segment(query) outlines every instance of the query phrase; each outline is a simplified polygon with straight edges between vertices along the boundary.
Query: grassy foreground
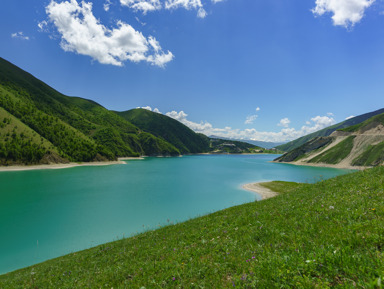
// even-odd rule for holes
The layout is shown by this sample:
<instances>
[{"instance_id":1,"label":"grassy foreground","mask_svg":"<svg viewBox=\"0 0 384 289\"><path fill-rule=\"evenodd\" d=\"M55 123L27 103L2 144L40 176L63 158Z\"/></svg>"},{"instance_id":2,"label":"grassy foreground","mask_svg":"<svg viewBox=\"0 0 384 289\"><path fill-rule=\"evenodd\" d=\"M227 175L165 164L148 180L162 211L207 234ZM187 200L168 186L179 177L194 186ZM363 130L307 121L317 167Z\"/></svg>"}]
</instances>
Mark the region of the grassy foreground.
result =
<instances>
[{"instance_id":1,"label":"grassy foreground","mask_svg":"<svg viewBox=\"0 0 384 289\"><path fill-rule=\"evenodd\" d=\"M179 224L144 233L131 238L110 243L55 259L7 274L0 277L0 288L230 288L326 288L330 287L347 288L381 288L381 280L384 276L384 166L312 184L292 185L285 186L278 183L278 190L284 193L274 198L231 208Z\"/></svg>"}]
</instances>

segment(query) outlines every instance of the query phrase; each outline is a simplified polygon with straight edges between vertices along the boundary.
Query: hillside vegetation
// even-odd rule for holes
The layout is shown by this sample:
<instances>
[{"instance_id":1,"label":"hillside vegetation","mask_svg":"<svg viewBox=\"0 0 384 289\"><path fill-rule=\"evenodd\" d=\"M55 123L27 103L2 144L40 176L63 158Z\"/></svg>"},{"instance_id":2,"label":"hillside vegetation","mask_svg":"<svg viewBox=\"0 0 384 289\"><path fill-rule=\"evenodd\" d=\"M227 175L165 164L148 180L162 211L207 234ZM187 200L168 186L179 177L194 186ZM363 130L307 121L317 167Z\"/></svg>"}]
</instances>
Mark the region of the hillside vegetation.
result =
<instances>
[{"instance_id":1,"label":"hillside vegetation","mask_svg":"<svg viewBox=\"0 0 384 289\"><path fill-rule=\"evenodd\" d=\"M282 151L289 152L299 147L312 139L317 137L330 136L334 131L353 126L357 125L374 116L384 113L384 108L378 110L360 115L349 119L334 125L304 136L292 141L282 145L276 146L276 148Z\"/></svg>"},{"instance_id":2,"label":"hillside vegetation","mask_svg":"<svg viewBox=\"0 0 384 289\"><path fill-rule=\"evenodd\" d=\"M136 126L145 131L165 140L166 141L173 144L182 154L189 153L198 153L207 152L209 149L209 138L204 135L196 133L183 124L174 119L167 116L144 109L132 109L132 110L121 112L115 112L119 115Z\"/></svg>"},{"instance_id":3,"label":"hillside vegetation","mask_svg":"<svg viewBox=\"0 0 384 289\"><path fill-rule=\"evenodd\" d=\"M151 156L162 155L169 156L190 153L205 153L217 149L206 135L198 134L179 122L167 116L142 109L135 109L123 112L116 112L110 111L93 101L77 97L71 97L63 95L30 74L1 58L0 59L0 136L5 136L0 139L0 165L29 164L35 164L65 162L82 162L114 160L119 157L147 155ZM242 147L252 145L236 142L233 152L243 152ZM254 153L259 147L252 146Z\"/></svg>"},{"instance_id":4,"label":"hillside vegetation","mask_svg":"<svg viewBox=\"0 0 384 289\"><path fill-rule=\"evenodd\" d=\"M244 142L232 140L227 140L215 138L209 138L205 135L196 133L183 124L174 119L167 116L144 109L134 109L124 112L115 112L141 129L169 142L173 144L182 154L193 153L259 153L279 153L275 150L267 150L252 144Z\"/></svg>"},{"instance_id":5,"label":"hillside vegetation","mask_svg":"<svg viewBox=\"0 0 384 289\"><path fill-rule=\"evenodd\" d=\"M358 124L335 131L328 137L320 137L314 138L297 148L276 159L275 161L282 162L292 162L298 164L317 164L338 165L344 167L354 166L367 167L376 166L384 163L384 114L379 114L368 119Z\"/></svg>"},{"instance_id":6,"label":"hillside vegetation","mask_svg":"<svg viewBox=\"0 0 384 289\"><path fill-rule=\"evenodd\" d=\"M275 198L234 207L182 223L147 232L133 237L106 244L84 251L71 254L33 266L0 276L0 288L186 288L380 288L384 270L384 202L384 166L312 184L288 185L280 182L269 186L282 192Z\"/></svg>"},{"instance_id":7,"label":"hillside vegetation","mask_svg":"<svg viewBox=\"0 0 384 289\"><path fill-rule=\"evenodd\" d=\"M63 95L34 77L3 59L0 59L0 107L13 116L12 119L21 122L23 126L38 136L39 140L29 138L28 142L33 149L33 156L25 158L13 157L14 154L22 156L24 150L22 146L9 145L18 141L8 138L1 149L2 160L1 164L26 163L42 163L45 157L53 154L57 157L51 159L57 161L93 161L112 160L122 156L156 155L160 154L171 155L176 155L180 153L173 145L151 134L144 133L138 128L113 112L92 101L76 97L70 97ZM40 139L50 143L42 147ZM0 128L0 133L5 133L4 128ZM12 147L15 152L10 152L8 147Z\"/></svg>"}]
</instances>

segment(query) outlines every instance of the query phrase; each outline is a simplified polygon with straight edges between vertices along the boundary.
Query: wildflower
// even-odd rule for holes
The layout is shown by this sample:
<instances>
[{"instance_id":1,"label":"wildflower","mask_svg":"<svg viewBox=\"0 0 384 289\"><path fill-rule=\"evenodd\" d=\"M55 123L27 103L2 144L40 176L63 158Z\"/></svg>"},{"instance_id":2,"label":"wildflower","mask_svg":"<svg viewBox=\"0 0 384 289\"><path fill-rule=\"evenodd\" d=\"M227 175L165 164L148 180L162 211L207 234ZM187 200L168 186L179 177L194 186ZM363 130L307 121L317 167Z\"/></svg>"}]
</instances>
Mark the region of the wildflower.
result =
<instances>
[{"instance_id":1,"label":"wildflower","mask_svg":"<svg viewBox=\"0 0 384 289\"><path fill-rule=\"evenodd\" d=\"M175 277L173 277L172 280L175 281Z\"/></svg>"},{"instance_id":2,"label":"wildflower","mask_svg":"<svg viewBox=\"0 0 384 289\"><path fill-rule=\"evenodd\" d=\"M334 209L334 206L329 206L329 209Z\"/></svg>"}]
</instances>

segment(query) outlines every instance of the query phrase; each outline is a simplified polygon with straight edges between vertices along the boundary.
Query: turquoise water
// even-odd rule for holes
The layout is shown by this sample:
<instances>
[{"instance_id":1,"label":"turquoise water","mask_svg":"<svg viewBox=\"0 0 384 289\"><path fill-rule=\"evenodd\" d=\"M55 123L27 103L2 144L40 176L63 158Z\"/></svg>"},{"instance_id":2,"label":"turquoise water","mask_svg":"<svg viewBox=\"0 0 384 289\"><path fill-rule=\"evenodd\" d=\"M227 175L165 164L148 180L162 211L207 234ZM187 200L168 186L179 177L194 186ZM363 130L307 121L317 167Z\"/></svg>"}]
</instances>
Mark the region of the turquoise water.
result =
<instances>
[{"instance_id":1,"label":"turquoise water","mask_svg":"<svg viewBox=\"0 0 384 289\"><path fill-rule=\"evenodd\" d=\"M312 182L351 172L349 170L296 166L284 164L269 163L277 155L196 155L171 158L148 158L130 161L123 165L92 167L80 167L56 170L41 170L0 173L0 274L66 254L125 237L172 222L178 222L225 208L259 199L258 195L241 189L242 184L259 181L278 180L305 182Z\"/></svg>"}]
</instances>

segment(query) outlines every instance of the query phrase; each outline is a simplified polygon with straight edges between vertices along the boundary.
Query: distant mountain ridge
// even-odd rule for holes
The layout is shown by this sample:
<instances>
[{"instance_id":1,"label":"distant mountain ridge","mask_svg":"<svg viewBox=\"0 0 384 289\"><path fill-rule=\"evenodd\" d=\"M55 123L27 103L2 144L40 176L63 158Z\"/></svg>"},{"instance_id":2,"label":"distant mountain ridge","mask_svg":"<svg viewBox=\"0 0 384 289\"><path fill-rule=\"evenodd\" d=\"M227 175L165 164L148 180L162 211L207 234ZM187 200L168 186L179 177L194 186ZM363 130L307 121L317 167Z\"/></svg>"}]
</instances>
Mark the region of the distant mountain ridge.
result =
<instances>
[{"instance_id":1,"label":"distant mountain ridge","mask_svg":"<svg viewBox=\"0 0 384 289\"><path fill-rule=\"evenodd\" d=\"M377 115L384 113L384 108L378 110L360 115L349 119L331 126L318 131L307 135L282 145L276 146L277 149L287 152L291 151L299 147L313 138L318 137L326 136L330 136L334 131L361 123L370 118Z\"/></svg>"},{"instance_id":2,"label":"distant mountain ridge","mask_svg":"<svg viewBox=\"0 0 384 289\"><path fill-rule=\"evenodd\" d=\"M255 145L256 146L267 149L271 149L284 144L285 143L279 142L272 142L258 141L247 139L238 139L226 138L213 135L210 136L210 138L220 139L232 141L239 141Z\"/></svg>"},{"instance_id":3,"label":"distant mountain ridge","mask_svg":"<svg viewBox=\"0 0 384 289\"><path fill-rule=\"evenodd\" d=\"M342 167L367 167L382 165L384 164L384 113L369 118L362 122L334 131L330 136L320 137L316 137L276 159L277 162L288 162L296 164L319 164L332 165Z\"/></svg>"}]
</instances>

